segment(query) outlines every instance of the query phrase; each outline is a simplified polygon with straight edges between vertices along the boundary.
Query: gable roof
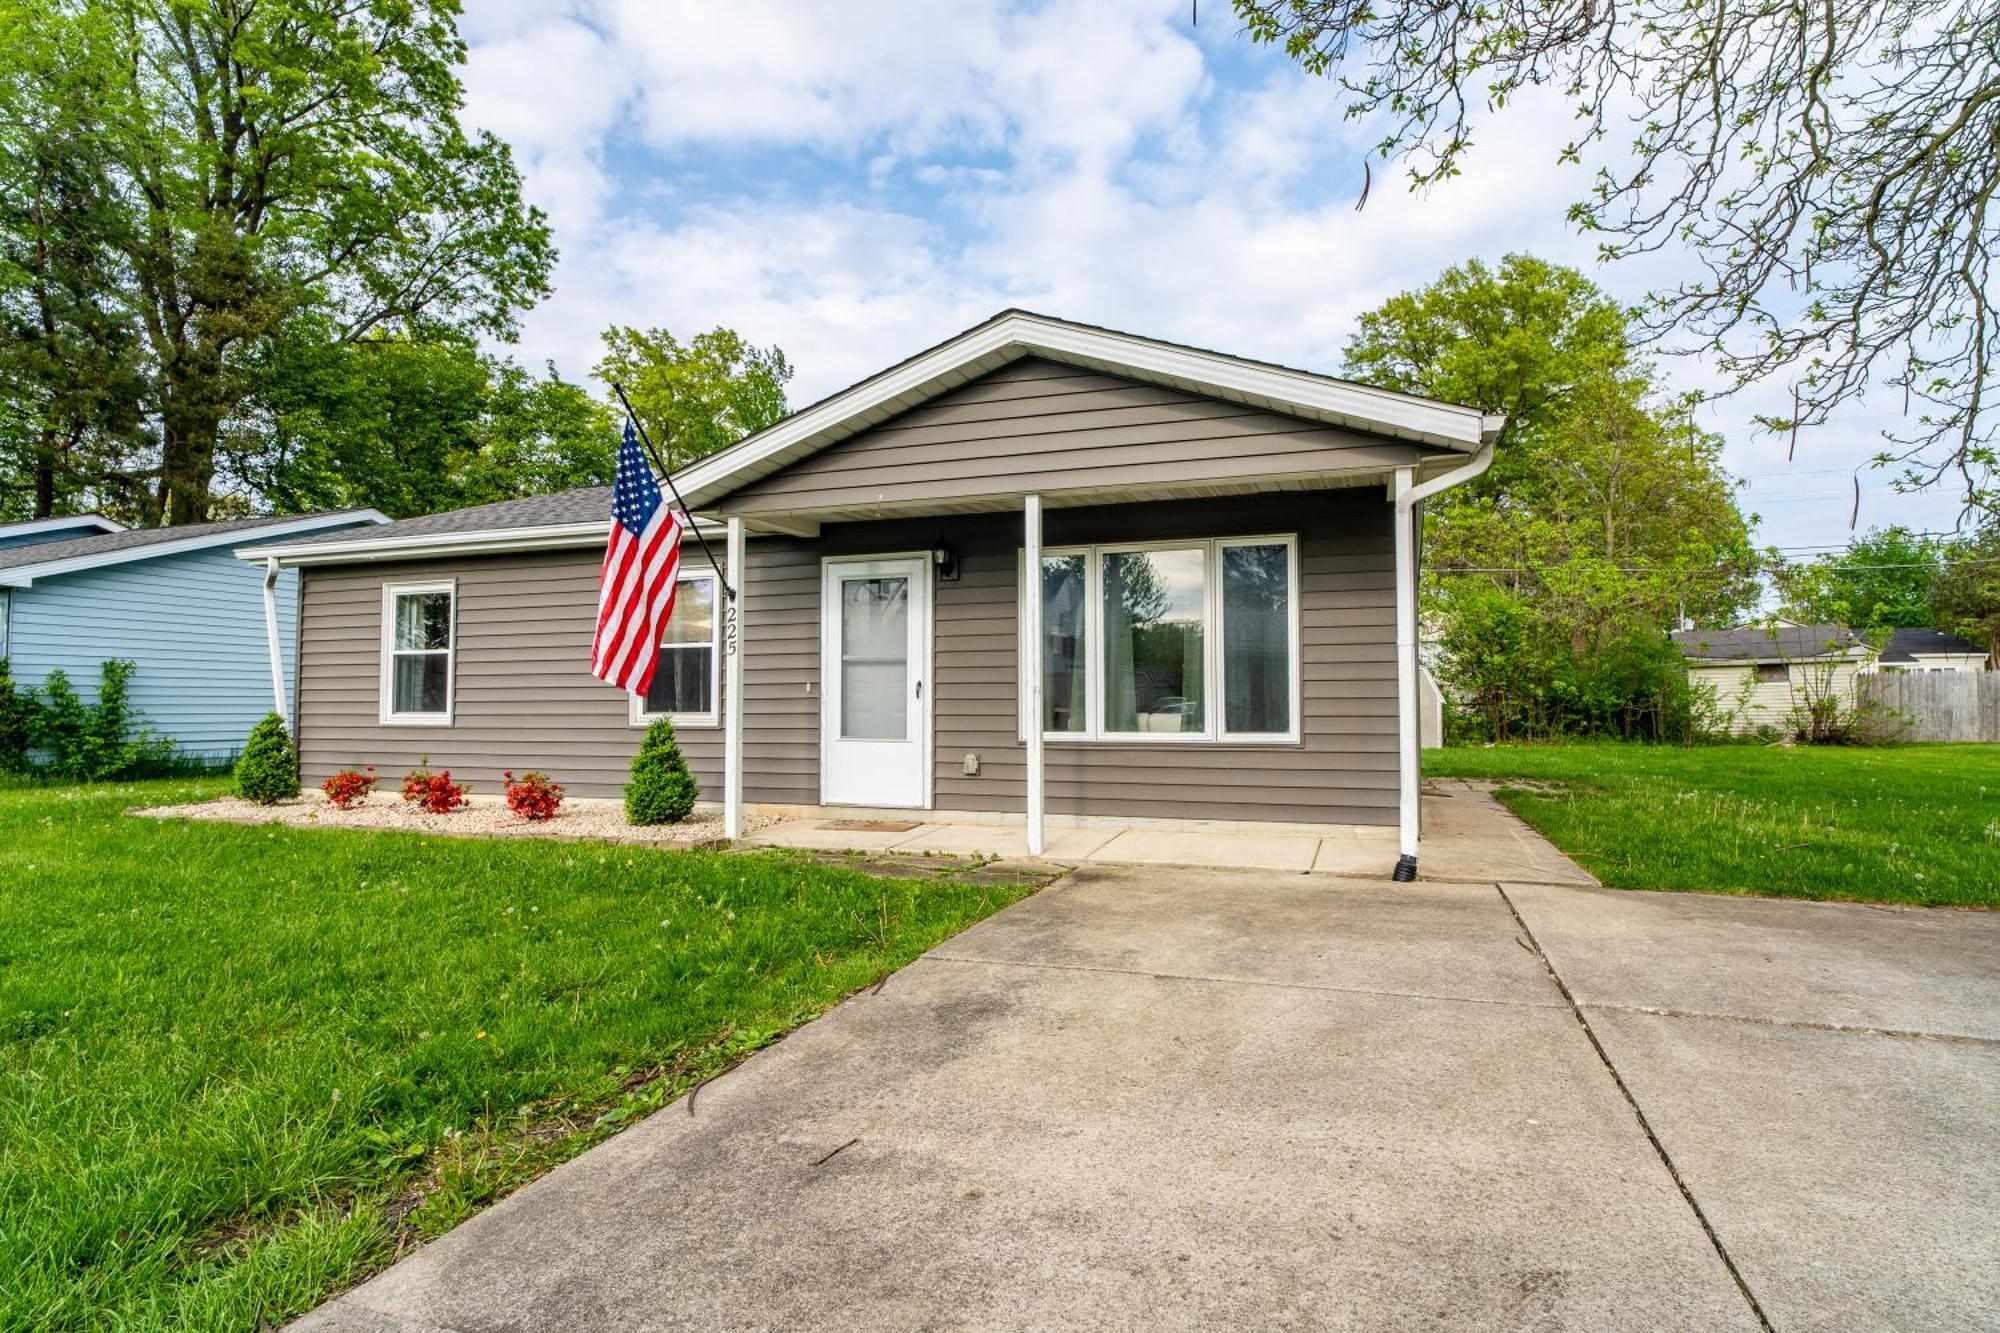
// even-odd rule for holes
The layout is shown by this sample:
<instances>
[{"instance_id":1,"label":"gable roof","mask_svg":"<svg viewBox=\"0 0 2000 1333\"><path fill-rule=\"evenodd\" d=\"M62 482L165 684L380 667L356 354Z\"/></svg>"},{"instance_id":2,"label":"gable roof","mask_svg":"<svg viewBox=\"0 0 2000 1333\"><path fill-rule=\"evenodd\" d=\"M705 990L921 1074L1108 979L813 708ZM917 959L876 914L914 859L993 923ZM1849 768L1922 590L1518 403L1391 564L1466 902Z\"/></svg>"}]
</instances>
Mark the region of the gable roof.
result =
<instances>
[{"instance_id":1,"label":"gable roof","mask_svg":"<svg viewBox=\"0 0 2000 1333\"><path fill-rule=\"evenodd\" d=\"M79 536L97 533L113 533L125 530L125 525L98 513L66 515L0 524L0 547L11 547L23 544L35 544L58 539L65 533Z\"/></svg>"},{"instance_id":2,"label":"gable roof","mask_svg":"<svg viewBox=\"0 0 2000 1333\"><path fill-rule=\"evenodd\" d=\"M1769 627L1755 626L1722 631L1700 630L1675 631L1671 637L1688 661L1764 663L1846 657L1867 649L1862 637L1847 627L1833 624L1805 625L1782 623Z\"/></svg>"},{"instance_id":3,"label":"gable roof","mask_svg":"<svg viewBox=\"0 0 2000 1333\"><path fill-rule=\"evenodd\" d=\"M272 535L319 532L329 527L387 523L387 518L375 509L356 509L301 516L266 516L169 527L130 529L9 548L0 548L0 587L28 588L36 579L106 566L156 558L231 543L250 531Z\"/></svg>"},{"instance_id":4,"label":"gable roof","mask_svg":"<svg viewBox=\"0 0 2000 1333\"><path fill-rule=\"evenodd\" d=\"M1469 454L1497 435L1505 419L1481 411L1269 363L1011 309L799 411L676 474L679 488L691 509L709 506L733 491L977 377L1026 356L1034 356L1434 448Z\"/></svg>"},{"instance_id":5,"label":"gable roof","mask_svg":"<svg viewBox=\"0 0 2000 1333\"><path fill-rule=\"evenodd\" d=\"M1915 662L1918 655L1968 655L1983 658L1987 655L1985 651L1961 638L1935 628L1899 628L1892 632L1877 660L1884 662Z\"/></svg>"}]
</instances>

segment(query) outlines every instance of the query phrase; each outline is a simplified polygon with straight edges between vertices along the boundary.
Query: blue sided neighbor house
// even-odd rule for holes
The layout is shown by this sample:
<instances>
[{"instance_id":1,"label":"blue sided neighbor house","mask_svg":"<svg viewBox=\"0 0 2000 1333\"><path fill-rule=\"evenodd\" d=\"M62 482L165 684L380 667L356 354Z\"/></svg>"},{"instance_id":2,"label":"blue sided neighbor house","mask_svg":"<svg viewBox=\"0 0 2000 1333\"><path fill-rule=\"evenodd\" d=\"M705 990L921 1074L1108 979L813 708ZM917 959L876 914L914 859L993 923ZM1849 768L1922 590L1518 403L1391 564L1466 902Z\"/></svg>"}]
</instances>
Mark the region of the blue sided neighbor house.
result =
<instances>
[{"instance_id":1,"label":"blue sided neighbor house","mask_svg":"<svg viewBox=\"0 0 2000 1333\"><path fill-rule=\"evenodd\" d=\"M165 528L130 529L95 514L0 525L0 658L7 659L16 685L40 685L60 667L86 699L93 697L105 660L123 658L136 663L130 695L148 725L188 755L223 760L239 751L250 728L275 705L274 674L267 637L266 570L235 559L233 548L249 541L308 536L388 521L373 509L302 516L253 518ZM275 571L268 602L284 658L275 679L289 681L297 610L297 571Z\"/></svg>"}]
</instances>

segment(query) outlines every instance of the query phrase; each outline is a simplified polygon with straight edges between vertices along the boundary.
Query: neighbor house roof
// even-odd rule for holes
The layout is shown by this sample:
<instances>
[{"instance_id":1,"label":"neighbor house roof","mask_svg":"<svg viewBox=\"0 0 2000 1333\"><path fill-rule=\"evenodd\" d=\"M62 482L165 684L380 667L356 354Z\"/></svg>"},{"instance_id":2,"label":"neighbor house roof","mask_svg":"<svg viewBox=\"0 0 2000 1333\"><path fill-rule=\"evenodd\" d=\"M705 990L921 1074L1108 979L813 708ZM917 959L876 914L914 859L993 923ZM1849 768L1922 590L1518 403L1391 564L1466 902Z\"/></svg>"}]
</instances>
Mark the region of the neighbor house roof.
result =
<instances>
[{"instance_id":1,"label":"neighbor house roof","mask_svg":"<svg viewBox=\"0 0 2000 1333\"><path fill-rule=\"evenodd\" d=\"M123 530L126 526L99 513L57 516L0 524L0 545L10 546L25 541L49 540L62 533L115 533Z\"/></svg>"},{"instance_id":2,"label":"neighbor house roof","mask_svg":"<svg viewBox=\"0 0 2000 1333\"><path fill-rule=\"evenodd\" d=\"M1018 310L1011 309L791 415L676 474L680 490L690 506L698 508L966 382L1028 356L1170 386L1207 396L1457 453L1470 453L1497 437L1505 418L1470 407L1409 395L1320 374Z\"/></svg>"},{"instance_id":3,"label":"neighbor house roof","mask_svg":"<svg viewBox=\"0 0 2000 1333\"><path fill-rule=\"evenodd\" d=\"M300 516L265 516L169 527L128 529L16 547L0 548L0 587L29 587L36 579L229 544L250 533L272 536L315 533L332 526L387 523L386 516L373 509L356 509Z\"/></svg>"},{"instance_id":4,"label":"neighbor house roof","mask_svg":"<svg viewBox=\"0 0 2000 1333\"><path fill-rule=\"evenodd\" d=\"M1932 628L1899 628L1892 632L1878 657L1879 661L1892 663L1916 661L1918 655L1965 655L1984 657L1986 653L1976 646L1954 635Z\"/></svg>"},{"instance_id":5,"label":"neighbor house roof","mask_svg":"<svg viewBox=\"0 0 2000 1333\"><path fill-rule=\"evenodd\" d=\"M1793 661L1817 658L1850 656L1867 648L1862 637L1847 627L1833 624L1813 625L1783 624L1771 627L1756 626L1727 630L1698 630L1676 631L1671 637L1690 661L1747 663Z\"/></svg>"}]
</instances>

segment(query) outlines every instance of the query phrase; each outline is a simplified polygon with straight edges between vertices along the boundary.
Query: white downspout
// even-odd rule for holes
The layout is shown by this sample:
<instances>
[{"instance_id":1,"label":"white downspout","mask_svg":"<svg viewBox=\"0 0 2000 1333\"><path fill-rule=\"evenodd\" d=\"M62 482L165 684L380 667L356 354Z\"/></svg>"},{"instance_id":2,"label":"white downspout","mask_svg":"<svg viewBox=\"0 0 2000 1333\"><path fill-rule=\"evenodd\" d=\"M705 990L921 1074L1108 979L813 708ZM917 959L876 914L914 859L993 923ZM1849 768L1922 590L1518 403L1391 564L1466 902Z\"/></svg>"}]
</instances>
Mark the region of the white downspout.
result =
<instances>
[{"instance_id":1,"label":"white downspout","mask_svg":"<svg viewBox=\"0 0 2000 1333\"><path fill-rule=\"evenodd\" d=\"M1499 421L1489 418L1480 449L1464 464L1417 485L1414 468L1399 468L1393 475L1397 669L1400 855L1392 879L1408 883L1416 878L1420 817L1420 774L1418 676L1418 577L1416 541L1416 507L1425 499L1480 476L1492 463Z\"/></svg>"},{"instance_id":2,"label":"white downspout","mask_svg":"<svg viewBox=\"0 0 2000 1333\"><path fill-rule=\"evenodd\" d=\"M743 611L747 590L744 520L734 516L727 519L727 549L728 581L736 594L725 607L725 781L724 788L725 836L733 841L741 837L743 812L743 724L745 660Z\"/></svg>"},{"instance_id":3,"label":"white downspout","mask_svg":"<svg viewBox=\"0 0 2000 1333\"><path fill-rule=\"evenodd\" d=\"M1024 616L1027 650L1021 666L1023 692L1026 700L1026 831L1028 855L1041 856L1044 850L1044 830L1043 643L1041 579L1042 553L1042 503L1040 494L1029 494L1024 498L1024 579L1025 583Z\"/></svg>"},{"instance_id":4,"label":"white downspout","mask_svg":"<svg viewBox=\"0 0 2000 1333\"><path fill-rule=\"evenodd\" d=\"M274 709L290 729L294 726L288 705L276 596L277 584L282 571L279 559L267 558L263 586L263 602L274 705Z\"/></svg>"}]
</instances>

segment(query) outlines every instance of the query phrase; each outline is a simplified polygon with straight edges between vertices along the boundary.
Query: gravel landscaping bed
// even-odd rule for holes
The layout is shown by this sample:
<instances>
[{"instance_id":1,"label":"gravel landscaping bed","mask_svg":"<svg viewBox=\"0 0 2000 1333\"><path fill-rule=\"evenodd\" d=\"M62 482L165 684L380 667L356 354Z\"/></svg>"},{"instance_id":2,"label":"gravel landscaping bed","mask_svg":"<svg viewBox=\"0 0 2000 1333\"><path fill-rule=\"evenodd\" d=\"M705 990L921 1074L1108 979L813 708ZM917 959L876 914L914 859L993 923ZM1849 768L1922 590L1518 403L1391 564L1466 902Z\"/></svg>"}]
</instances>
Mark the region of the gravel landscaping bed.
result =
<instances>
[{"instance_id":1,"label":"gravel landscaping bed","mask_svg":"<svg viewBox=\"0 0 2000 1333\"><path fill-rule=\"evenodd\" d=\"M585 838L672 847L704 847L724 841L721 815L697 812L679 824L639 827L626 822L621 801L572 797L550 820L531 822L511 813L499 795L472 795L464 809L445 815L430 814L390 793L378 792L343 810L315 791L268 807L232 796L199 803L137 808L132 813L153 817L206 819L255 824L276 823L297 826L402 830L441 835L499 837ZM766 826L774 821L745 813L745 834Z\"/></svg>"}]
</instances>

